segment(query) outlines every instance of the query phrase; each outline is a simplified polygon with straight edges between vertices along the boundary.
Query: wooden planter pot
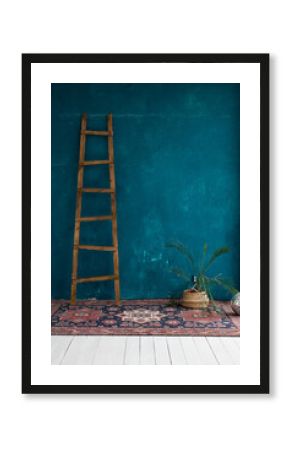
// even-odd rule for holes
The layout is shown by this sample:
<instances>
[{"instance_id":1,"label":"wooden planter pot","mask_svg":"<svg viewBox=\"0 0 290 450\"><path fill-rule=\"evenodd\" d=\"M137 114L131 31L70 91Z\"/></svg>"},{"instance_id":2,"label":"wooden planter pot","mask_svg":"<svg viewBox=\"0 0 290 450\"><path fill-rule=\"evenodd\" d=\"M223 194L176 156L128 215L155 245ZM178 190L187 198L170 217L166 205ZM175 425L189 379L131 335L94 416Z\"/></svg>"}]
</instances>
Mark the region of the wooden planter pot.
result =
<instances>
[{"instance_id":1,"label":"wooden planter pot","mask_svg":"<svg viewBox=\"0 0 290 450\"><path fill-rule=\"evenodd\" d=\"M209 304L209 299L206 293L207 292L204 292L194 291L189 289L184 291L183 292L183 296L182 300L181 305L188 308L199 309L207 308Z\"/></svg>"}]
</instances>

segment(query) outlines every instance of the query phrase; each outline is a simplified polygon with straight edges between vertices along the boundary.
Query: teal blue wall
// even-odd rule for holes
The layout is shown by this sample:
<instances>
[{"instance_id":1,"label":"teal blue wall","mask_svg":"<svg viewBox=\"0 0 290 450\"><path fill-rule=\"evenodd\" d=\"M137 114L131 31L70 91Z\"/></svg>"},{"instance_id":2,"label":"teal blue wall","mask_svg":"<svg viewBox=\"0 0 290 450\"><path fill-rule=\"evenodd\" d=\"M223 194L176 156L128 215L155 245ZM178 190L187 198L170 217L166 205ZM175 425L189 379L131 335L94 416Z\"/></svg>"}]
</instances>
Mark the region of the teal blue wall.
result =
<instances>
[{"instance_id":1,"label":"teal blue wall","mask_svg":"<svg viewBox=\"0 0 290 450\"><path fill-rule=\"evenodd\" d=\"M159 298L166 297L184 287L182 282L169 273L168 268L171 264L183 264L183 260L173 252L164 248L165 242L177 238L199 255L204 242L208 242L209 252L219 246L228 245L232 252L220 258L212 269L232 280L239 289L239 165L240 131L239 125L240 93L239 84L52 84L52 298L69 298L73 239L79 140L80 119L82 112L88 112L90 129L106 129L105 115L113 112L116 183L117 190L120 278L122 298ZM80 251L80 276L90 276L113 273L112 254ZM81 230L81 243L111 245L111 222L82 223ZM113 282L79 284L77 298L113 298ZM109 195L84 194L84 204L83 215L109 214ZM85 185L91 187L107 186L107 166L86 168ZM106 155L106 137L87 137L87 159L103 159ZM223 291L215 291L216 298L229 298Z\"/></svg>"}]
</instances>

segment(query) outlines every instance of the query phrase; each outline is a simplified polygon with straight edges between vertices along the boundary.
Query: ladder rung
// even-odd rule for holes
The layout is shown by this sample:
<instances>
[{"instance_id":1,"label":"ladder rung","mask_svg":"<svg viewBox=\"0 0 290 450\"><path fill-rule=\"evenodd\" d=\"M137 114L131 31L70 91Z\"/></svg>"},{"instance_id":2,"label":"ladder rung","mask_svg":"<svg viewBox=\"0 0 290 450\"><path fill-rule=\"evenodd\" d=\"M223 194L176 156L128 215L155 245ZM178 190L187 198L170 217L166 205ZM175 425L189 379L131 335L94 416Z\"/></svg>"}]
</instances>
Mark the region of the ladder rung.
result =
<instances>
[{"instance_id":1,"label":"ladder rung","mask_svg":"<svg viewBox=\"0 0 290 450\"><path fill-rule=\"evenodd\" d=\"M107 215L109 216L97 216L85 217L81 217L79 220L82 222L99 221L112 220L113 216L111 215Z\"/></svg>"},{"instance_id":2,"label":"ladder rung","mask_svg":"<svg viewBox=\"0 0 290 450\"><path fill-rule=\"evenodd\" d=\"M113 193L114 191L113 189L109 188L81 188L79 189L83 192L100 193Z\"/></svg>"},{"instance_id":3,"label":"ladder rung","mask_svg":"<svg viewBox=\"0 0 290 450\"><path fill-rule=\"evenodd\" d=\"M111 132L107 131L103 131L87 130L83 130L82 129L81 134L86 135L104 136L112 136L113 134Z\"/></svg>"},{"instance_id":4,"label":"ladder rung","mask_svg":"<svg viewBox=\"0 0 290 450\"><path fill-rule=\"evenodd\" d=\"M89 250L104 251L114 251L117 249L113 246L103 246L85 245L78 245L78 248L81 249Z\"/></svg>"},{"instance_id":5,"label":"ladder rung","mask_svg":"<svg viewBox=\"0 0 290 450\"><path fill-rule=\"evenodd\" d=\"M110 164L114 164L114 162L109 160L87 160L89 161L84 161L79 163L80 166L88 166L93 165Z\"/></svg>"},{"instance_id":6,"label":"ladder rung","mask_svg":"<svg viewBox=\"0 0 290 450\"><path fill-rule=\"evenodd\" d=\"M77 278L76 281L78 283L89 282L100 281L104 281L115 280L119 278L119 276L117 275L108 275L106 276L100 276L84 278Z\"/></svg>"}]
</instances>

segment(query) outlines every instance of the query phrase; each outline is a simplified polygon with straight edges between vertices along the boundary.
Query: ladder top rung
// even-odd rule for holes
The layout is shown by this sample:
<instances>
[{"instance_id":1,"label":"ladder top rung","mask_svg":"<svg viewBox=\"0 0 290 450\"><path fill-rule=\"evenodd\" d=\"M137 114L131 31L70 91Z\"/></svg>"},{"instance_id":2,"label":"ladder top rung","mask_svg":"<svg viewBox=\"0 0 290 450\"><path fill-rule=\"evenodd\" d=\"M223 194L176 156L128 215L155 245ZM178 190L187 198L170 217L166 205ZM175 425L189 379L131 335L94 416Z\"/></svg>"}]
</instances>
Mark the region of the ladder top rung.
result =
<instances>
[{"instance_id":1,"label":"ladder top rung","mask_svg":"<svg viewBox=\"0 0 290 450\"><path fill-rule=\"evenodd\" d=\"M98 221L112 220L113 218L113 216L112 215L108 215L106 216L97 216L81 217L80 216L79 221L83 222Z\"/></svg>"},{"instance_id":2,"label":"ladder top rung","mask_svg":"<svg viewBox=\"0 0 290 450\"><path fill-rule=\"evenodd\" d=\"M80 191L84 192L99 193L111 193L116 192L113 189L109 188L80 188L79 187Z\"/></svg>"},{"instance_id":3,"label":"ladder top rung","mask_svg":"<svg viewBox=\"0 0 290 450\"><path fill-rule=\"evenodd\" d=\"M117 275L105 275L103 276L99 276L84 278L77 278L76 281L78 283L89 282L100 281L104 281L115 280L119 278L119 276Z\"/></svg>"},{"instance_id":4,"label":"ladder top rung","mask_svg":"<svg viewBox=\"0 0 290 450\"><path fill-rule=\"evenodd\" d=\"M108 131L103 131L87 130L81 130L81 134L86 135L104 136L112 136L113 134L112 132Z\"/></svg>"},{"instance_id":5,"label":"ladder top rung","mask_svg":"<svg viewBox=\"0 0 290 450\"><path fill-rule=\"evenodd\" d=\"M78 248L81 249L87 250L104 251L114 251L117 249L113 246L104 246L86 245L78 245Z\"/></svg>"},{"instance_id":6,"label":"ladder top rung","mask_svg":"<svg viewBox=\"0 0 290 450\"><path fill-rule=\"evenodd\" d=\"M78 164L81 166L87 166L94 165L109 164L113 164L115 163L111 160L91 160L86 161L83 161Z\"/></svg>"}]
</instances>

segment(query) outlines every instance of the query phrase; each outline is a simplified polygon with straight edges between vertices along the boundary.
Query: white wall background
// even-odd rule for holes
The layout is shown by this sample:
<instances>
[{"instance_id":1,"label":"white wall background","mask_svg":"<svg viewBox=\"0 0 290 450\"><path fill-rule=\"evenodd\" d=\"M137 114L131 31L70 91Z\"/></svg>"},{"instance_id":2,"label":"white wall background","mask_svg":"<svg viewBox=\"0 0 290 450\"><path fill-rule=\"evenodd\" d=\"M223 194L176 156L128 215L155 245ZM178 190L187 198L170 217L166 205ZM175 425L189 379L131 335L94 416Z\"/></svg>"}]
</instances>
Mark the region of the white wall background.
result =
<instances>
[{"instance_id":1,"label":"white wall background","mask_svg":"<svg viewBox=\"0 0 290 450\"><path fill-rule=\"evenodd\" d=\"M287 296L289 237L289 183L289 135L290 66L287 43L289 39L287 2L282 0L257 2L247 0L239 3L228 0L177 1L113 1L108 2L88 1L61 1L40 2L28 0L24 2L11 1L2 6L1 41L1 151L1 196L2 208L1 231L2 280L1 335L1 391L2 427L1 440L5 449L20 448L38 449L67 448L71 450L88 447L121 448L135 449L196 447L221 449L234 445L237 450L257 446L266 450L275 447L278 440L288 442L289 360L289 323L288 318L289 300ZM20 299L21 293L20 274L20 225L21 69L21 52L271 52L271 151L272 203L271 218L272 236L271 251L272 277L271 295L272 299L271 316L272 327L271 396L118 396L23 396L20 392Z\"/></svg>"}]
</instances>

